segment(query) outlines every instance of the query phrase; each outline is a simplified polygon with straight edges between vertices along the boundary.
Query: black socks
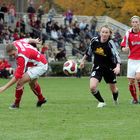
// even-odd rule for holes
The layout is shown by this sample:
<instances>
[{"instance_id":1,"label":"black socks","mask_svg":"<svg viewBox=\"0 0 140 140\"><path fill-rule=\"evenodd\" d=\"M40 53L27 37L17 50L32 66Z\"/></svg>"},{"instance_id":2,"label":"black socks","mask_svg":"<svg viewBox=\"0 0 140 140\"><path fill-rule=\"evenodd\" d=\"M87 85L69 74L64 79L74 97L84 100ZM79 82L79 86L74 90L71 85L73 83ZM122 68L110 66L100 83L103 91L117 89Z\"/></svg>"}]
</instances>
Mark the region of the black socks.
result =
<instances>
[{"instance_id":1,"label":"black socks","mask_svg":"<svg viewBox=\"0 0 140 140\"><path fill-rule=\"evenodd\" d=\"M116 93L112 93L114 101L117 101L118 97L118 90Z\"/></svg>"},{"instance_id":2,"label":"black socks","mask_svg":"<svg viewBox=\"0 0 140 140\"><path fill-rule=\"evenodd\" d=\"M98 90L94 92L91 92L94 97L100 102L104 102L104 101L99 91Z\"/></svg>"}]
</instances>

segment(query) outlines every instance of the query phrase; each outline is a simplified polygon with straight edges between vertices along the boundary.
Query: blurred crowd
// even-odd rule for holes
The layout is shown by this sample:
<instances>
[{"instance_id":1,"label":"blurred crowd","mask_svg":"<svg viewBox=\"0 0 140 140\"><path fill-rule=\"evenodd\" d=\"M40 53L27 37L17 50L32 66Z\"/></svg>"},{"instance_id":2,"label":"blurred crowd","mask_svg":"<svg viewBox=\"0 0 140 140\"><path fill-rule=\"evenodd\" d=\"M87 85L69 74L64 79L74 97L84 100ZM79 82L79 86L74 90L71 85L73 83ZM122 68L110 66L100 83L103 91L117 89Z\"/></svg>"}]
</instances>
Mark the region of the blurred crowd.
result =
<instances>
[{"instance_id":1,"label":"blurred crowd","mask_svg":"<svg viewBox=\"0 0 140 140\"><path fill-rule=\"evenodd\" d=\"M63 19L63 24L62 24L55 20L55 16L58 14L53 6L52 7L48 12L49 13L45 13L44 10L43 6L41 5L37 8L35 8L33 3L30 2L27 9L26 13L20 14L16 12L15 5L11 4L7 6L6 4L1 5L0 10L0 43L5 44L9 43L15 40L22 38L29 38L27 37L37 38L39 37L42 41L41 47L34 44L31 44L35 47L39 47L38 48L41 52L41 53L45 54L49 61L58 61L67 60L66 55L67 57L66 50L66 46L70 43L72 47L72 51L71 54L76 57L81 58L85 52L90 43L90 39L98 34L96 27L98 21L96 17L94 15L91 21L90 25L89 25L84 18L82 21L77 21L73 12L69 9L67 9L63 16L62 21ZM119 44L122 38L119 32L119 30L116 30L114 34L114 41L119 48ZM47 19L48 20L43 20L44 14ZM86 60L91 61L91 57ZM54 43L49 43L52 42Z\"/></svg>"}]
</instances>

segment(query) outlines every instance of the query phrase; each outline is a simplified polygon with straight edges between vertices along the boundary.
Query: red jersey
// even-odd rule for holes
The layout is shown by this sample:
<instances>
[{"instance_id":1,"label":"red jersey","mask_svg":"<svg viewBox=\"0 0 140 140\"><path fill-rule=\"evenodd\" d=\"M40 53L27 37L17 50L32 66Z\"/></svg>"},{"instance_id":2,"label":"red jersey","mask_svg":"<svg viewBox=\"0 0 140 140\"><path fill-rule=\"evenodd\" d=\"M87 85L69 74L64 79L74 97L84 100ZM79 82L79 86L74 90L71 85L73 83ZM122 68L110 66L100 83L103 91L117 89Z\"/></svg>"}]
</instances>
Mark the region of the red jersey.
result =
<instances>
[{"instance_id":1,"label":"red jersey","mask_svg":"<svg viewBox=\"0 0 140 140\"><path fill-rule=\"evenodd\" d=\"M15 71L15 74L14 75L16 79L21 78L22 78L22 76L27 68L29 67L36 66L41 66L48 63L47 62L47 61L44 55L40 53L37 49L29 44L28 45L29 40L27 39L19 39L21 40L17 40L13 42L13 45L17 48L18 54L17 58L16 56L17 67Z\"/></svg>"},{"instance_id":2,"label":"red jersey","mask_svg":"<svg viewBox=\"0 0 140 140\"><path fill-rule=\"evenodd\" d=\"M128 58L131 59L136 60L140 60L140 30L138 33L134 33L131 28L128 32L127 30L125 37L124 35L124 38L121 43L121 46L124 47L128 46L129 48L130 49Z\"/></svg>"}]
</instances>

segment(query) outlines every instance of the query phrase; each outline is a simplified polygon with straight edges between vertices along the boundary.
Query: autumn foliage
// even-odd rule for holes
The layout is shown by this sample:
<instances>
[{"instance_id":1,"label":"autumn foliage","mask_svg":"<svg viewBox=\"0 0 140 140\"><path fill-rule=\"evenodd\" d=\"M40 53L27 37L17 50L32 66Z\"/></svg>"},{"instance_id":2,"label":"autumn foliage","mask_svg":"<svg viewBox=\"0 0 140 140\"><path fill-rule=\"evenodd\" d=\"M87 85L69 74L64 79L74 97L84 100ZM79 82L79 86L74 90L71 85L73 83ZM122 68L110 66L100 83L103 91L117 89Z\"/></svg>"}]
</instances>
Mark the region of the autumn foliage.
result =
<instances>
[{"instance_id":1,"label":"autumn foliage","mask_svg":"<svg viewBox=\"0 0 140 140\"><path fill-rule=\"evenodd\" d=\"M140 2L137 0L54 0L54 3L58 5L65 10L69 9L73 10L74 14L79 15L88 15L93 16L91 15L100 16L105 16L103 15L109 16L117 20L126 24L128 24L130 17L134 15L139 15L140 17L140 5L139 7Z\"/></svg>"},{"instance_id":2,"label":"autumn foliage","mask_svg":"<svg viewBox=\"0 0 140 140\"><path fill-rule=\"evenodd\" d=\"M109 16L123 23L128 24L131 16L136 15L140 16L140 4L139 0L34 0L35 6L37 9L37 6L42 5L45 11L48 12L50 5L54 5L52 6L57 7L57 11L61 13L62 13L68 9L71 9L75 15L79 15L100 16L105 16L103 15ZM16 0L4 0L6 1L0 0L0 4L4 3L2 2L9 3L16 3Z\"/></svg>"}]
</instances>

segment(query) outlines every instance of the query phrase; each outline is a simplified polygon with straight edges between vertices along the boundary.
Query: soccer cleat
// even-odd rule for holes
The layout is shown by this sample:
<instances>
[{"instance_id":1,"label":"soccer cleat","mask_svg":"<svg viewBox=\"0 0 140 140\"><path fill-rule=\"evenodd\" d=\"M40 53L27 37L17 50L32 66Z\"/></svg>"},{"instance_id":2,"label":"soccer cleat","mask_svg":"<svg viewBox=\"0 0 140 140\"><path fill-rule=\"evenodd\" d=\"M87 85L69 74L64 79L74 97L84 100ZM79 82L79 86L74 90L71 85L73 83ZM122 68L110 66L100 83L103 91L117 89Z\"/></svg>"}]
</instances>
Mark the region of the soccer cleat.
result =
<instances>
[{"instance_id":1,"label":"soccer cleat","mask_svg":"<svg viewBox=\"0 0 140 140\"><path fill-rule=\"evenodd\" d=\"M99 102L97 106L97 108L101 108L107 105L106 104L105 102Z\"/></svg>"},{"instance_id":2,"label":"soccer cleat","mask_svg":"<svg viewBox=\"0 0 140 140\"><path fill-rule=\"evenodd\" d=\"M113 100L114 104L117 105L119 104L118 99L117 97L117 100Z\"/></svg>"},{"instance_id":3,"label":"soccer cleat","mask_svg":"<svg viewBox=\"0 0 140 140\"><path fill-rule=\"evenodd\" d=\"M19 105L13 104L8 108L11 109L19 109Z\"/></svg>"},{"instance_id":4,"label":"soccer cleat","mask_svg":"<svg viewBox=\"0 0 140 140\"><path fill-rule=\"evenodd\" d=\"M116 102L114 99L114 104L117 105L119 104L117 99Z\"/></svg>"},{"instance_id":5,"label":"soccer cleat","mask_svg":"<svg viewBox=\"0 0 140 140\"><path fill-rule=\"evenodd\" d=\"M41 100L43 101L38 101L36 105L37 107L41 107L42 105L43 104L47 102L47 100L45 99Z\"/></svg>"},{"instance_id":6,"label":"soccer cleat","mask_svg":"<svg viewBox=\"0 0 140 140\"><path fill-rule=\"evenodd\" d=\"M133 100L132 99L131 104L137 104L140 103L136 100Z\"/></svg>"}]
</instances>

